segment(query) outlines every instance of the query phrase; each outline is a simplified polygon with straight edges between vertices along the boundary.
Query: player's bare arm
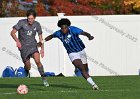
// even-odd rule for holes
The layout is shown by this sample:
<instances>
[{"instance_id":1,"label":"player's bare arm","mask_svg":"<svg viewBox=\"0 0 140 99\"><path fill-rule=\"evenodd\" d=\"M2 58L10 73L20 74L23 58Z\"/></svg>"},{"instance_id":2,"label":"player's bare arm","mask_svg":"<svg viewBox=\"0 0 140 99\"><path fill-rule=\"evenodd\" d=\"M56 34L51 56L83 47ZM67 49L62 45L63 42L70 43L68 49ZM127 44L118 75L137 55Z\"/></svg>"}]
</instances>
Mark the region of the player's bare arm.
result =
<instances>
[{"instance_id":1,"label":"player's bare arm","mask_svg":"<svg viewBox=\"0 0 140 99\"><path fill-rule=\"evenodd\" d=\"M44 44L44 42L51 40L53 37L53 35L51 35L47 36L44 40L41 41L37 44L39 48L40 46L41 48L42 44Z\"/></svg>"},{"instance_id":2,"label":"player's bare arm","mask_svg":"<svg viewBox=\"0 0 140 99\"><path fill-rule=\"evenodd\" d=\"M44 39L46 40L44 41L48 41L52 39L53 37L53 35L50 35Z\"/></svg>"},{"instance_id":3,"label":"player's bare arm","mask_svg":"<svg viewBox=\"0 0 140 99\"><path fill-rule=\"evenodd\" d=\"M21 44L19 40L16 35L17 30L15 29L14 28L11 32L12 39L13 38L16 42L16 46L19 48L21 48Z\"/></svg>"},{"instance_id":4,"label":"player's bare arm","mask_svg":"<svg viewBox=\"0 0 140 99\"><path fill-rule=\"evenodd\" d=\"M41 44L40 48L41 47L40 53L42 58L44 57L44 44L45 43ZM37 36L39 36L39 42L41 42L43 40L42 33L41 33Z\"/></svg>"},{"instance_id":5,"label":"player's bare arm","mask_svg":"<svg viewBox=\"0 0 140 99\"><path fill-rule=\"evenodd\" d=\"M86 32L82 32L81 35L87 36L89 40L93 40L94 38L92 35Z\"/></svg>"}]
</instances>

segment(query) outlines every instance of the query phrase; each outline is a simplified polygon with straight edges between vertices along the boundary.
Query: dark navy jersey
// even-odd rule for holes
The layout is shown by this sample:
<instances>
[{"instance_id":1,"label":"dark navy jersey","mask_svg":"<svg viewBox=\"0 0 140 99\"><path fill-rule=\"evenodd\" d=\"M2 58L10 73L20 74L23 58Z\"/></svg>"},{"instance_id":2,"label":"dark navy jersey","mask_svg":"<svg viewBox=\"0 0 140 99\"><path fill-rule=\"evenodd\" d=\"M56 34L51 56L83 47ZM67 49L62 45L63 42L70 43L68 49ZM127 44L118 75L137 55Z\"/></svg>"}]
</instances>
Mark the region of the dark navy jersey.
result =
<instances>
[{"instance_id":1,"label":"dark navy jersey","mask_svg":"<svg viewBox=\"0 0 140 99\"><path fill-rule=\"evenodd\" d=\"M79 35L84 31L78 28L73 26L69 26L69 28L68 26L69 32L65 34L61 32L63 31L60 30L56 31L53 35L54 38L58 38L62 41L65 48L66 49L68 54L75 52L77 52L82 51L85 47L84 43L82 41L79 37Z\"/></svg>"}]
</instances>

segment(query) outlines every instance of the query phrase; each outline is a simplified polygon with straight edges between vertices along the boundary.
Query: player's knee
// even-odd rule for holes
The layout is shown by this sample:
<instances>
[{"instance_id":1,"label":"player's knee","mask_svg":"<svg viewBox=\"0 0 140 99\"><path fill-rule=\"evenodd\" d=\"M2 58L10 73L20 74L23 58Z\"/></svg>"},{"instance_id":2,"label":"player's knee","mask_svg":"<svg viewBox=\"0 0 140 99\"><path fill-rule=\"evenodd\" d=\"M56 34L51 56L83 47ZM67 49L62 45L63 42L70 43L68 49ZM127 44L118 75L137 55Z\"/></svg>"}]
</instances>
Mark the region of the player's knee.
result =
<instances>
[{"instance_id":1,"label":"player's knee","mask_svg":"<svg viewBox=\"0 0 140 99\"><path fill-rule=\"evenodd\" d=\"M31 65L30 62L24 62L24 67L26 70L30 70L31 69Z\"/></svg>"},{"instance_id":2,"label":"player's knee","mask_svg":"<svg viewBox=\"0 0 140 99\"><path fill-rule=\"evenodd\" d=\"M73 63L75 67L81 68L84 67L83 64L79 63Z\"/></svg>"},{"instance_id":3,"label":"player's knee","mask_svg":"<svg viewBox=\"0 0 140 99\"><path fill-rule=\"evenodd\" d=\"M31 65L26 65L23 67L27 70L30 70L31 69Z\"/></svg>"}]
</instances>

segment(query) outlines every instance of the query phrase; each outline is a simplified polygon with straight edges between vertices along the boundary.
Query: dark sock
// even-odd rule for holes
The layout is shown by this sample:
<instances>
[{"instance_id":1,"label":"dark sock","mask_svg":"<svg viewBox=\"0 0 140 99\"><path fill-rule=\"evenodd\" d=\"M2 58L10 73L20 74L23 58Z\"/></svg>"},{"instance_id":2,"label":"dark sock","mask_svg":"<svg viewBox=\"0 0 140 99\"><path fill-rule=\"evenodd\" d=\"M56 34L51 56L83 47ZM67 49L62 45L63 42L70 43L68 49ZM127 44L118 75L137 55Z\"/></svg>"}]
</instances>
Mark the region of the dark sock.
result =
<instances>
[{"instance_id":1,"label":"dark sock","mask_svg":"<svg viewBox=\"0 0 140 99\"><path fill-rule=\"evenodd\" d=\"M42 67L38 67L38 70L41 76L41 77L45 77L44 72L44 70L43 65Z\"/></svg>"},{"instance_id":2,"label":"dark sock","mask_svg":"<svg viewBox=\"0 0 140 99\"><path fill-rule=\"evenodd\" d=\"M26 73L26 78L28 75L30 79L30 77L29 70L27 70L24 68Z\"/></svg>"}]
</instances>

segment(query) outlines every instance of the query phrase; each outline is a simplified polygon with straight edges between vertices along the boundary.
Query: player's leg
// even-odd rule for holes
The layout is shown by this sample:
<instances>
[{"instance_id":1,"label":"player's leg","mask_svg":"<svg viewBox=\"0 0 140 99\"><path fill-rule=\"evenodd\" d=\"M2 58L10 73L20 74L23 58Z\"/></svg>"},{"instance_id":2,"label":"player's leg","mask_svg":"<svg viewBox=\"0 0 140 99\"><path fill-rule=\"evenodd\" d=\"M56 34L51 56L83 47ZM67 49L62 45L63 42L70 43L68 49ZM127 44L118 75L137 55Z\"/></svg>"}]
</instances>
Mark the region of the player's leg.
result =
<instances>
[{"instance_id":1,"label":"player's leg","mask_svg":"<svg viewBox=\"0 0 140 99\"><path fill-rule=\"evenodd\" d=\"M90 76L89 75L86 70L81 60L82 59L76 59L72 62L73 64L73 65L81 71L83 77L86 79Z\"/></svg>"},{"instance_id":2,"label":"player's leg","mask_svg":"<svg viewBox=\"0 0 140 99\"><path fill-rule=\"evenodd\" d=\"M86 54L84 50L82 51L81 51L77 53L73 53L69 54L69 57L72 62L76 68L79 68L83 77L87 80L88 83L92 85L94 89L98 89L98 87L90 76L88 72L88 66Z\"/></svg>"},{"instance_id":3,"label":"player's leg","mask_svg":"<svg viewBox=\"0 0 140 99\"><path fill-rule=\"evenodd\" d=\"M86 52L84 50L80 52L78 53L80 53L80 57L83 64L84 68L88 74L89 74L88 70L89 71L87 60ZM95 83L91 77L89 76L87 79L88 83L92 85L94 90L100 89L99 88Z\"/></svg>"},{"instance_id":4,"label":"player's leg","mask_svg":"<svg viewBox=\"0 0 140 99\"><path fill-rule=\"evenodd\" d=\"M78 68L75 67L75 72L74 70L75 74L78 73L79 73L80 76L81 72ZM88 66L87 62L86 64L83 64L86 71L87 72L89 72Z\"/></svg>"},{"instance_id":5,"label":"player's leg","mask_svg":"<svg viewBox=\"0 0 140 99\"><path fill-rule=\"evenodd\" d=\"M26 77L30 77L30 75L29 71L31 68L30 57L30 53L26 53L29 51L27 51L28 49L24 46L23 45L21 50L20 48L20 53L22 60L24 64L24 68L26 73Z\"/></svg>"},{"instance_id":6,"label":"player's leg","mask_svg":"<svg viewBox=\"0 0 140 99\"><path fill-rule=\"evenodd\" d=\"M42 78L42 80L45 86L49 86L49 85L45 77L44 73L44 69L42 64L40 60L40 54L37 52L36 51L33 55L33 57L38 68L38 70Z\"/></svg>"},{"instance_id":7,"label":"player's leg","mask_svg":"<svg viewBox=\"0 0 140 99\"><path fill-rule=\"evenodd\" d=\"M80 58L83 64L86 71L88 72L89 69L88 69L87 56L85 51L83 50L79 52L80 56Z\"/></svg>"},{"instance_id":8,"label":"player's leg","mask_svg":"<svg viewBox=\"0 0 140 99\"><path fill-rule=\"evenodd\" d=\"M84 66L84 67L87 72L89 71L88 64L87 63L82 65Z\"/></svg>"},{"instance_id":9,"label":"player's leg","mask_svg":"<svg viewBox=\"0 0 140 99\"><path fill-rule=\"evenodd\" d=\"M80 72L81 70L82 75L87 81L90 85L91 84L94 90L98 90L99 88L98 87L88 73L86 69L87 67L84 66L81 60L82 59L76 59L72 62L73 64L76 68L79 68ZM86 64L86 66L87 66L87 65Z\"/></svg>"},{"instance_id":10,"label":"player's leg","mask_svg":"<svg viewBox=\"0 0 140 99\"><path fill-rule=\"evenodd\" d=\"M30 79L30 75L29 71L31 68L31 66L30 59L27 60L23 62L24 64L24 68L26 73L26 77L29 77Z\"/></svg>"},{"instance_id":11,"label":"player's leg","mask_svg":"<svg viewBox=\"0 0 140 99\"><path fill-rule=\"evenodd\" d=\"M79 51L78 53L71 53L70 52L69 57L76 69L77 67L81 72L82 76L86 79L90 76L89 75L86 70L81 60L81 56Z\"/></svg>"},{"instance_id":12,"label":"player's leg","mask_svg":"<svg viewBox=\"0 0 140 99\"><path fill-rule=\"evenodd\" d=\"M92 85L94 90L98 90L99 88L95 83L91 77L90 77L88 78L87 79L88 83ZM83 64L85 69L87 72L88 74L89 69L88 68L88 64L86 63L87 64Z\"/></svg>"}]
</instances>

